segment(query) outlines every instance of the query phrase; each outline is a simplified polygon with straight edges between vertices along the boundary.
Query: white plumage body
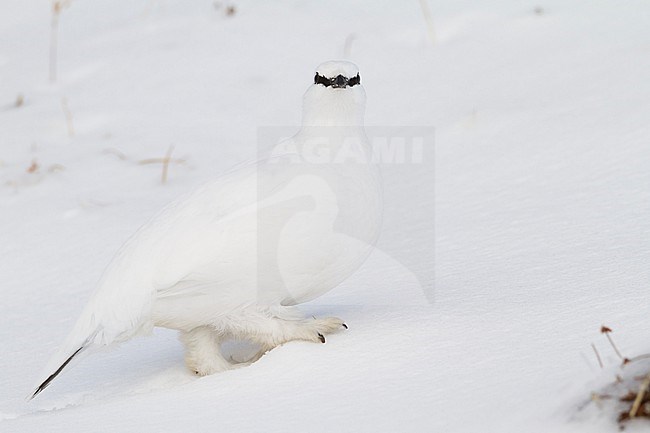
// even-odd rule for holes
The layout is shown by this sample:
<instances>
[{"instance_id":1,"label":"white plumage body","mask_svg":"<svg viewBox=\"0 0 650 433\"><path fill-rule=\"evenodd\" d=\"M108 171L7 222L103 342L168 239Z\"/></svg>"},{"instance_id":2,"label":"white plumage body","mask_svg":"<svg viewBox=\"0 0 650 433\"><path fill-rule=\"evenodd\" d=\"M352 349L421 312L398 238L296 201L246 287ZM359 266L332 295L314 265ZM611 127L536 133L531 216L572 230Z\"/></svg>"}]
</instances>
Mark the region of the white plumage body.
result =
<instances>
[{"instance_id":1,"label":"white plumage body","mask_svg":"<svg viewBox=\"0 0 650 433\"><path fill-rule=\"evenodd\" d=\"M314 83L305 95L302 130L270 158L238 168L197 189L166 207L126 242L111 262L68 339L47 365L39 393L79 350L123 341L148 332L155 326L178 329L186 346L188 366L199 374L208 374L232 367L220 355L218 345L225 338L248 338L262 345L260 354L280 344L295 339L324 341L322 334L337 330L343 323L338 319L307 320L300 317L290 306L318 297L336 286L355 271L369 254L378 234L381 202L378 173L368 164L360 163L369 151L362 123L365 97L362 87L332 88ZM348 62L329 62L318 67L321 74L354 76L356 67ZM319 151L327 150L330 160L313 163L314 138L318 140ZM333 160L343 150L348 158Z\"/></svg>"}]
</instances>

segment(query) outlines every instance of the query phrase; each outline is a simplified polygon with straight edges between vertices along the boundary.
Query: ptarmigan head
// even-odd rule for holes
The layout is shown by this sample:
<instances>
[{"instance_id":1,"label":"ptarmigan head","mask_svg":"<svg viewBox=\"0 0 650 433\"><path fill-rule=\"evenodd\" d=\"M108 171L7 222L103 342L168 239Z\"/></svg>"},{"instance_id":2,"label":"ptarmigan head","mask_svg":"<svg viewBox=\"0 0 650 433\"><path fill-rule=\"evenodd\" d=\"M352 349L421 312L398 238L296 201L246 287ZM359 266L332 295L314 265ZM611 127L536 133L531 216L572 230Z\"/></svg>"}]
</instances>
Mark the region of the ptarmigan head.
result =
<instances>
[{"instance_id":1,"label":"ptarmigan head","mask_svg":"<svg viewBox=\"0 0 650 433\"><path fill-rule=\"evenodd\" d=\"M314 78L314 83L305 93L303 105L303 125L318 125L322 126L333 125L363 125L366 95L361 82L361 78L357 65L348 61L329 61L317 66Z\"/></svg>"},{"instance_id":2,"label":"ptarmigan head","mask_svg":"<svg viewBox=\"0 0 650 433\"><path fill-rule=\"evenodd\" d=\"M352 87L361 83L360 75L357 66L351 62L343 61L330 61L322 64L316 69L316 74L314 80L314 84L320 84L326 87L331 87L334 89L344 89L348 87Z\"/></svg>"}]
</instances>

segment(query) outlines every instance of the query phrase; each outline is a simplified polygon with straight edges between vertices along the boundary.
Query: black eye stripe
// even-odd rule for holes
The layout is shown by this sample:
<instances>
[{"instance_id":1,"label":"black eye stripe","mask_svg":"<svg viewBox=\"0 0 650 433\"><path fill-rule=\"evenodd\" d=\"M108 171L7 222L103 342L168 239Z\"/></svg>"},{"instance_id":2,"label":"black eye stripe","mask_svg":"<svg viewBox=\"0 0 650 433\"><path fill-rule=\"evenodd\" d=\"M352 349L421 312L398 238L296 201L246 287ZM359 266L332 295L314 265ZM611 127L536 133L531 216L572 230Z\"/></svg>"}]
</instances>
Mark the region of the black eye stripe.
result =
<instances>
[{"instance_id":1,"label":"black eye stripe","mask_svg":"<svg viewBox=\"0 0 650 433\"><path fill-rule=\"evenodd\" d=\"M314 81L315 84L322 84L326 87L329 87L331 84L331 80L324 77L317 73L316 73Z\"/></svg>"},{"instance_id":2,"label":"black eye stripe","mask_svg":"<svg viewBox=\"0 0 650 433\"><path fill-rule=\"evenodd\" d=\"M314 80L314 84L321 84L326 87L330 87L336 81L336 77L332 78L328 78L317 73L315 74ZM346 86L351 87L360 84L360 76L359 74L349 79L346 78L347 82Z\"/></svg>"}]
</instances>

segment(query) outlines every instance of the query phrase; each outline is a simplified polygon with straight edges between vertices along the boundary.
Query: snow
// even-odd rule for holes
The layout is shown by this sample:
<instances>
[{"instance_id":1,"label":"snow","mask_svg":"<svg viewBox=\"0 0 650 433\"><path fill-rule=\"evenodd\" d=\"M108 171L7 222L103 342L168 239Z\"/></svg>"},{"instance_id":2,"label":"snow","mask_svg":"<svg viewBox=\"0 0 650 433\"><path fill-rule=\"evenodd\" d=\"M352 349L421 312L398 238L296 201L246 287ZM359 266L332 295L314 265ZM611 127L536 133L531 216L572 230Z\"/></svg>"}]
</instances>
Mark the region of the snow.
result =
<instances>
[{"instance_id":1,"label":"snow","mask_svg":"<svg viewBox=\"0 0 650 433\"><path fill-rule=\"evenodd\" d=\"M594 410L588 398L612 380L619 361L598 330L603 323L611 327L622 353L632 356L650 351L647 332L650 243L650 123L650 38L648 2L498 2L440 1L431 4L436 40L432 43L418 2L328 2L327 6L313 3L245 1L234 3L235 15L226 16L226 3L149 0L74 0L60 14L58 83L47 82L51 2L5 0L0 21L0 332L0 432L65 431L303 431L606 432L616 428L614 412ZM342 316L351 329L328 338L327 344L292 343L275 350L250 367L203 378L193 377L183 366L182 349L173 332L163 330L78 362L31 403L24 399L47 360L68 333L108 261L129 235L174 197L256 155L259 128L299 125L301 99L318 63L345 55L346 39L351 60L358 64L368 97L366 124L399 128L435 126L434 179L399 181L399 170L392 174L387 212L421 216L419 222L391 226L385 238L416 246L432 232L435 242L417 253L434 271L424 290L387 244L349 281L303 308L307 314ZM161 164L139 164L141 160L163 157L171 144L184 163L170 163L168 183L160 184ZM601 370L589 344L595 342L607 367ZM648 426L637 422L626 431L640 431ZM13 107L19 93L25 98L22 107ZM35 160L36 172L26 172Z\"/></svg>"}]
</instances>

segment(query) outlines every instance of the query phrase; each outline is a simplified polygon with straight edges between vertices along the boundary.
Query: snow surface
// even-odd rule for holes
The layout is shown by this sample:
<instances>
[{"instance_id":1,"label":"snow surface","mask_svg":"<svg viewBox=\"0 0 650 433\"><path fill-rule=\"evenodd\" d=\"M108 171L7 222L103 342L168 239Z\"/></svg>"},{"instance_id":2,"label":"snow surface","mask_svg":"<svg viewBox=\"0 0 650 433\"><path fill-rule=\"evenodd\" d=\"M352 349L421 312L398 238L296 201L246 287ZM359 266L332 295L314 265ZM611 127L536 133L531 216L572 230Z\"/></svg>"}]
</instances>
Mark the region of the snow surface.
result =
<instances>
[{"instance_id":1,"label":"snow surface","mask_svg":"<svg viewBox=\"0 0 650 433\"><path fill-rule=\"evenodd\" d=\"M601 323L613 327L619 348L630 356L650 351L648 304L650 248L650 5L645 1L502 1L489 3L444 0L430 3L436 34L432 43L418 2L236 2L234 15L228 16L224 2L156 0L73 0L60 16L58 82L47 82L51 2L46 0L4 0L0 20L0 325L0 432L139 431L262 432L450 432L613 431L615 413L585 409L591 392L609 382L617 359L598 331ZM256 155L258 126L299 125L301 96L320 62L344 56L347 42L350 59L359 65L368 97L367 125L435 126L435 181L401 185L404 202L387 203L395 209L417 196L424 202L404 213L435 215L435 244L422 253L435 271L433 297L426 297L412 276L379 251L351 280L303 308L308 314L341 316L351 330L330 337L327 344L292 343L272 351L251 367L198 379L185 370L175 333L163 330L78 362L32 403L24 401L43 365L71 328L106 264L125 239L166 203L191 188ZM138 164L142 160L164 156L170 144L185 164L170 164L168 183L160 183L161 164ZM388 235L415 243L430 226L424 221ZM589 343L595 342L608 368L601 372ZM644 431L649 425L637 422L626 431ZM67 129L66 109L72 117L73 134ZM21 107L13 106L19 93L25 98Z\"/></svg>"}]
</instances>

